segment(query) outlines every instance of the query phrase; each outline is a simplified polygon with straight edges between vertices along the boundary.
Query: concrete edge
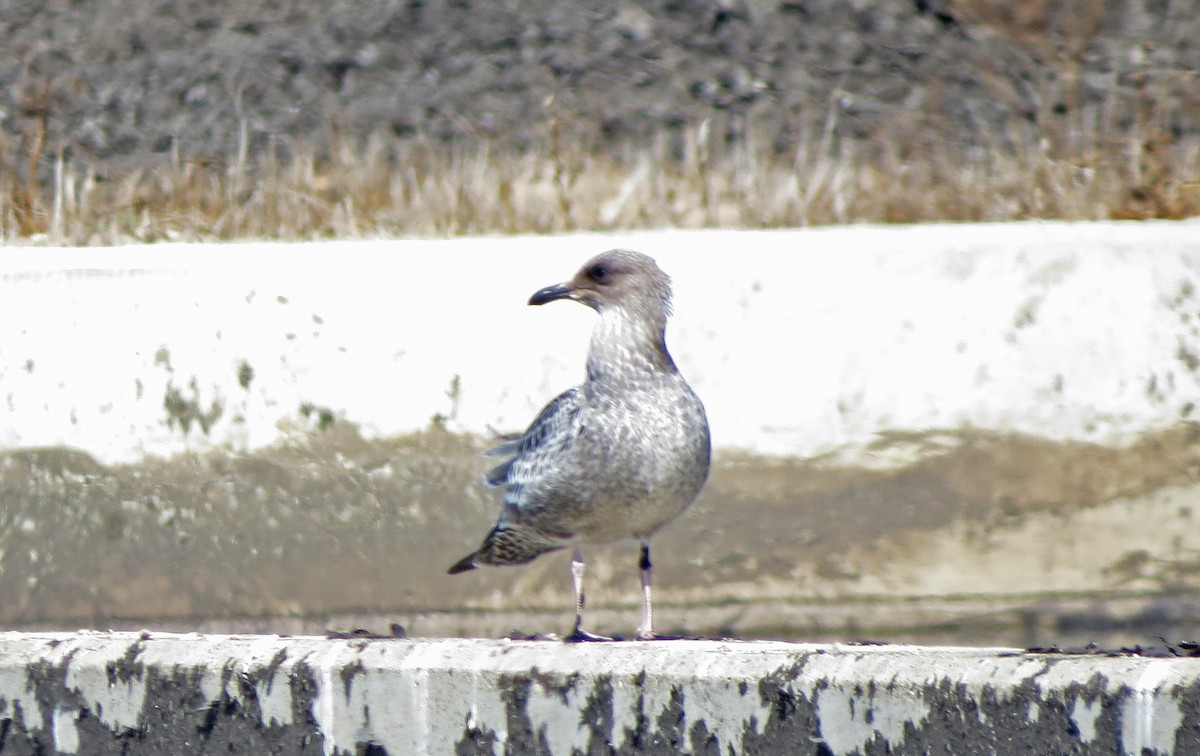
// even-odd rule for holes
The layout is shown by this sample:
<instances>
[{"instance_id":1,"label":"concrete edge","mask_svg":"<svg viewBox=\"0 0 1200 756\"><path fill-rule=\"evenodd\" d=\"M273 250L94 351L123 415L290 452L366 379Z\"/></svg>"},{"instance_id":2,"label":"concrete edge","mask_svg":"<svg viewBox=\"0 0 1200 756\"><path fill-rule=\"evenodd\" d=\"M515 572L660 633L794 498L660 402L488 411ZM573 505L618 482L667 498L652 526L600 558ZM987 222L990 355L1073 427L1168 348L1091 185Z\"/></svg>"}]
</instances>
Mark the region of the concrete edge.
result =
<instances>
[{"instance_id":1,"label":"concrete edge","mask_svg":"<svg viewBox=\"0 0 1200 756\"><path fill-rule=\"evenodd\" d=\"M927 753L953 743L955 752L1200 753L1200 659L1050 655L1002 649L824 645L723 641L630 642L568 645L552 641L433 639L379 639L138 633L26 633L0 632L0 751L71 753L269 752L343 754L570 752L661 753L694 752Z\"/></svg>"}]
</instances>

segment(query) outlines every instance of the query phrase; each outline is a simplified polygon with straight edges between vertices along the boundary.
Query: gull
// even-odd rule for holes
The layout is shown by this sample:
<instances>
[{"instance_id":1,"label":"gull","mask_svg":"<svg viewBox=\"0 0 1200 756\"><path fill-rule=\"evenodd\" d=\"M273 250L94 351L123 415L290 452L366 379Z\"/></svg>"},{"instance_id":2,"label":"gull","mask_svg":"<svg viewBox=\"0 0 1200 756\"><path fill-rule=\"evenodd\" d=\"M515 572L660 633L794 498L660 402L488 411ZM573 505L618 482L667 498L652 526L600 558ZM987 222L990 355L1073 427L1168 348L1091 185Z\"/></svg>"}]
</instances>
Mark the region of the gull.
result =
<instances>
[{"instance_id":1,"label":"gull","mask_svg":"<svg viewBox=\"0 0 1200 756\"><path fill-rule=\"evenodd\" d=\"M542 288L530 297L530 306L568 298L586 305L598 313L587 356L586 381L554 398L537 416L524 433L485 453L509 458L484 475L486 485L503 488L501 514L479 548L452 566L448 574L457 574L484 565L521 565L545 553L572 546L571 568L575 600L575 625L567 641L610 640L583 630L585 564L581 544L635 539L641 544L639 564L642 594L642 621L636 632L639 639L655 639L652 614L650 538L694 502L707 477L710 463L710 434L703 404L679 372L665 345L665 327L671 311L671 281L650 256L628 250L610 250L590 259L570 281Z\"/></svg>"}]
</instances>

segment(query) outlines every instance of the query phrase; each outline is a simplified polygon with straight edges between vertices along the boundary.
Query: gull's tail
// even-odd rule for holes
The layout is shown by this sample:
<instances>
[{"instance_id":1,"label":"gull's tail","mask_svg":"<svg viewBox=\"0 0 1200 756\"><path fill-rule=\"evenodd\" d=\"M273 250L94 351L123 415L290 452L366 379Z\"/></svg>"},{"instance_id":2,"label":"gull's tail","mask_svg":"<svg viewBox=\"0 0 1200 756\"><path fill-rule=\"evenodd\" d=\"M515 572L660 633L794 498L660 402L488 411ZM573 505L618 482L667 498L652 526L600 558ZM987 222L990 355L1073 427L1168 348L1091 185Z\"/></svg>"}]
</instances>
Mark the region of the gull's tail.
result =
<instances>
[{"instance_id":1,"label":"gull's tail","mask_svg":"<svg viewBox=\"0 0 1200 756\"><path fill-rule=\"evenodd\" d=\"M448 574L456 574L474 569L481 565L518 565L528 563L544 553L564 548L563 541L549 537L534 529L525 526L506 524L497 524L488 534L480 548L457 562L448 570Z\"/></svg>"}]
</instances>

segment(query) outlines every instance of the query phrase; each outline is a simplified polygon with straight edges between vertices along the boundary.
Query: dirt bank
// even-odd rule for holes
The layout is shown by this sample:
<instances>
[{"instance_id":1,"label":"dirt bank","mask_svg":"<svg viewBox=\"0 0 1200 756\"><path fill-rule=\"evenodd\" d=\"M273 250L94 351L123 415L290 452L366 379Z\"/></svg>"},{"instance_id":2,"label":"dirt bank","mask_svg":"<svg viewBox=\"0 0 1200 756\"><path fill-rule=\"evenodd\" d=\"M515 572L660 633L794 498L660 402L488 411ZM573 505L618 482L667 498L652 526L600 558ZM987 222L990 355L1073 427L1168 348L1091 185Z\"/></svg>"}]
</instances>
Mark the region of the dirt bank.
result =
<instances>
[{"instance_id":1,"label":"dirt bank","mask_svg":"<svg viewBox=\"0 0 1200 756\"><path fill-rule=\"evenodd\" d=\"M483 138L505 147L553 148L553 135L598 148L650 137L671 140L708 118L718 143L752 131L782 150L825 133L877 140L883 149L971 144L1002 150L1023 123L1077 138L1090 113L1128 130L1150 109L1167 137L1198 128L1192 40L1200 34L1200 18L1183 4L1137 0L1089 0L1062 5L974 0L897 2L652 0L579 5L548 0L502 5L455 0L422 2L233 0L140 2L51 0L0 3L0 122L10 147L2 151L11 171L23 175L33 141L44 138L43 172L61 148L101 166L138 167L175 155L204 159L234 159L243 143L257 156L271 145L284 156L296 144L328 145L339 138L377 131L434 143Z\"/></svg>"},{"instance_id":2,"label":"dirt bank","mask_svg":"<svg viewBox=\"0 0 1200 756\"><path fill-rule=\"evenodd\" d=\"M1199 540L1194 524L1200 457L1193 429L1184 427L1146 437L1125 449L963 433L939 434L912 466L883 471L724 455L697 505L655 541L662 620L688 632L780 637L872 635L912 640L937 627L941 641L954 639L956 623L1012 627L1049 622L1045 617L1112 615L1105 622L1148 616L1177 622L1196 608ZM476 544L494 518L497 505L479 483L481 441L437 431L379 441L364 441L350 426L336 424L290 444L246 455L225 453L108 467L67 449L13 450L0 456L0 494L6 504L0 524L0 622L10 626L109 626L130 622L162 627L291 632L397 619L419 634L499 634L510 629L561 630L571 600L566 561L554 554L525 567L446 576L443 569ZM589 549L589 596L599 618L617 632L634 621L637 579L633 544ZM932 441L909 437L891 443Z\"/></svg>"}]
</instances>

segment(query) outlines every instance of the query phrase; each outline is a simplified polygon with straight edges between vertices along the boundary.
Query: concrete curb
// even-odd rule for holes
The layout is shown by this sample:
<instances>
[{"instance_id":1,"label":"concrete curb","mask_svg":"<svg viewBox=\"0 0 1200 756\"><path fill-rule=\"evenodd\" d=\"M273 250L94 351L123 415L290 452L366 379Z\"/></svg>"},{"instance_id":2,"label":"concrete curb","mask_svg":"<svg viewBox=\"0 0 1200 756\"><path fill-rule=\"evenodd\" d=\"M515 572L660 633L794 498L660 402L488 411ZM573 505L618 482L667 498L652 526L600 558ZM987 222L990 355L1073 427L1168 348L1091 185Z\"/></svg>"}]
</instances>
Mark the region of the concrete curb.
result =
<instances>
[{"instance_id":1,"label":"concrete curb","mask_svg":"<svg viewBox=\"0 0 1200 756\"><path fill-rule=\"evenodd\" d=\"M1002 649L813 645L760 642L696 641L567 645L545 641L354 639L77 632L73 633L0 633L0 751L7 753L169 754L182 753L678 753L1200 753L1200 659L1041 655Z\"/></svg>"}]
</instances>

